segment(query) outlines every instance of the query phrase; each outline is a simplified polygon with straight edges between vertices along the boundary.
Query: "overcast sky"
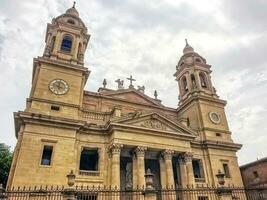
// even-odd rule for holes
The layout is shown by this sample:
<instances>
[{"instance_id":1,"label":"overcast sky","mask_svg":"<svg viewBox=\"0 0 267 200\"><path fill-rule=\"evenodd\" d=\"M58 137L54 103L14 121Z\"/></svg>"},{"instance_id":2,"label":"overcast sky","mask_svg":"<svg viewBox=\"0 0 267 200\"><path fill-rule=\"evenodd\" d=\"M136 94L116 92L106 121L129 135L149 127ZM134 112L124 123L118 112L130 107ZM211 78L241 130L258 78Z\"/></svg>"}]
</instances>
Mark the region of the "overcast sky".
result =
<instances>
[{"instance_id":1,"label":"overcast sky","mask_svg":"<svg viewBox=\"0 0 267 200\"><path fill-rule=\"evenodd\" d=\"M243 144L243 148L238 152L240 165L267 156L267 29L267 0L261 0L152 0L148 1L126 0L78 0L76 6L91 35L90 41L85 58L86 64L92 72L86 86L86 90L96 91L101 86L103 78L107 79L109 88L115 88L117 83L113 82L118 78L124 79L127 85L126 78L130 75L137 79L135 85L145 85L146 93L151 96L156 89L165 106L177 107L178 86L173 76L178 61L185 45L184 39L187 38L191 46L212 65L212 80L220 97L227 100L226 113L234 141ZM32 65L33 57L42 56L44 45L46 24L72 6L72 1L62 0L0 0L0 133L0 141L12 146L16 143L14 128L13 111L23 110L31 87Z\"/></svg>"}]
</instances>

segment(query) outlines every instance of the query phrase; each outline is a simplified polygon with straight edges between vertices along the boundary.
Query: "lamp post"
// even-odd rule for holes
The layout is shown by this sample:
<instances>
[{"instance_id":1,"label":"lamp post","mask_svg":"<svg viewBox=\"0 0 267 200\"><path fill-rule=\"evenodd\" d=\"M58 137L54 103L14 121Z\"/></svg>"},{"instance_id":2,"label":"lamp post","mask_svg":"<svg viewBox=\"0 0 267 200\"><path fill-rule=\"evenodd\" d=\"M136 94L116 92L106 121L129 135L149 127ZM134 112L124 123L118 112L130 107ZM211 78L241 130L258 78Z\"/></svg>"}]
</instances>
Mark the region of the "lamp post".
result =
<instances>
[{"instance_id":1,"label":"lamp post","mask_svg":"<svg viewBox=\"0 0 267 200\"><path fill-rule=\"evenodd\" d=\"M149 167L145 175L146 189L147 190L154 190L153 177L155 176L151 173L151 169L150 171Z\"/></svg>"},{"instance_id":2,"label":"lamp post","mask_svg":"<svg viewBox=\"0 0 267 200\"><path fill-rule=\"evenodd\" d=\"M218 178L218 182L220 186L220 187L224 187L225 181L224 176L225 178L225 174L222 172L220 171L222 170L218 170L218 174L216 174L217 180Z\"/></svg>"},{"instance_id":3,"label":"lamp post","mask_svg":"<svg viewBox=\"0 0 267 200\"><path fill-rule=\"evenodd\" d=\"M75 182L76 175L74 173L72 169L69 174L66 176L68 180L67 183L69 187L70 187L74 186Z\"/></svg>"},{"instance_id":4,"label":"lamp post","mask_svg":"<svg viewBox=\"0 0 267 200\"><path fill-rule=\"evenodd\" d=\"M67 183L69 187L65 189L64 188L63 195L63 200L76 200L76 195L75 188L73 187L75 183L75 180L76 176L73 171L72 169L69 174L66 175L67 179Z\"/></svg>"},{"instance_id":5,"label":"lamp post","mask_svg":"<svg viewBox=\"0 0 267 200\"><path fill-rule=\"evenodd\" d=\"M216 190L217 190L217 193L219 197L219 200L232 200L232 190L231 188L227 188L224 186L225 182L225 174L219 170L218 169L218 174L216 174L216 176L218 180L219 186Z\"/></svg>"},{"instance_id":6,"label":"lamp post","mask_svg":"<svg viewBox=\"0 0 267 200\"><path fill-rule=\"evenodd\" d=\"M145 180L146 186L144 193L144 199L147 200L156 200L157 198L156 192L154 187L153 180L154 174L152 174L150 169L147 169L147 170L144 176L145 176Z\"/></svg>"}]
</instances>

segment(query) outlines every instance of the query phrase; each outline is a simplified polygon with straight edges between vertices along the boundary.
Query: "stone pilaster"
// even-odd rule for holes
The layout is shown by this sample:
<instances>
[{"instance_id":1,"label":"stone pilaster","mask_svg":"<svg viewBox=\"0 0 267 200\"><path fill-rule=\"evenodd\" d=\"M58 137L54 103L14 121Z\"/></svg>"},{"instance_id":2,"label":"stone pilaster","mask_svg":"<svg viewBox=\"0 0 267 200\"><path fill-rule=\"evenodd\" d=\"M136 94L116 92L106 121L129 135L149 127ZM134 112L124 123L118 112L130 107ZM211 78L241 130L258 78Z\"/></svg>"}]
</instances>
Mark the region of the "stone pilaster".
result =
<instances>
[{"instance_id":1,"label":"stone pilaster","mask_svg":"<svg viewBox=\"0 0 267 200\"><path fill-rule=\"evenodd\" d=\"M163 151L162 154L164 158L166 167L166 184L168 188L174 187L175 186L174 181L173 169L172 164L172 157L174 153L174 151L172 150L166 149L168 150Z\"/></svg>"},{"instance_id":2,"label":"stone pilaster","mask_svg":"<svg viewBox=\"0 0 267 200\"><path fill-rule=\"evenodd\" d=\"M137 148L136 146L135 152L136 158L137 174L137 185L140 189L140 187L144 187L145 185L145 165L144 160L145 152L147 149L147 147L139 146Z\"/></svg>"},{"instance_id":3,"label":"stone pilaster","mask_svg":"<svg viewBox=\"0 0 267 200\"><path fill-rule=\"evenodd\" d=\"M181 155L181 160L182 158L181 162L182 161L180 166L183 171L182 173L180 174L184 173L184 170L186 170L186 178L187 182L186 185L193 185L195 183L193 170L192 161L193 154L190 152L185 152L185 153Z\"/></svg>"},{"instance_id":4,"label":"stone pilaster","mask_svg":"<svg viewBox=\"0 0 267 200\"><path fill-rule=\"evenodd\" d=\"M111 186L112 182L112 178L111 180L112 176L112 154L110 150L108 149L107 153L108 159L108 167L107 171L108 169L107 181L107 185Z\"/></svg>"},{"instance_id":5,"label":"stone pilaster","mask_svg":"<svg viewBox=\"0 0 267 200\"><path fill-rule=\"evenodd\" d=\"M120 156L121 150L123 146L124 145L120 144L113 143L109 148L112 157L111 160L111 185L114 189L115 187L119 189L120 187Z\"/></svg>"}]
</instances>

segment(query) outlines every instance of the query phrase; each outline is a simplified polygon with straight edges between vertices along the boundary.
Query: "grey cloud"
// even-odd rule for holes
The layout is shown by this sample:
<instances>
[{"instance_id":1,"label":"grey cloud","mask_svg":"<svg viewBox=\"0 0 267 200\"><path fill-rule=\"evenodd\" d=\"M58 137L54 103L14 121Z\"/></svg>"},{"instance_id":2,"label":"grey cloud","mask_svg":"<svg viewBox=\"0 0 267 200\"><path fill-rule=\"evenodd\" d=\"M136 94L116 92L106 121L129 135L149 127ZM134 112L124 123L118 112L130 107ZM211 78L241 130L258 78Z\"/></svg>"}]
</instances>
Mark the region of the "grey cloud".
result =
<instances>
[{"instance_id":1,"label":"grey cloud","mask_svg":"<svg viewBox=\"0 0 267 200\"><path fill-rule=\"evenodd\" d=\"M97 1L102 4L101 6L105 8L109 13L107 23L110 25L106 28L115 27L120 27L121 30L129 29L141 31L142 30L152 30L157 31L157 29L166 29L169 31L175 32L177 33L183 30L192 31L197 31L218 30L219 26L213 17L204 14L200 12L188 4L183 2L179 7L175 7L171 5L164 3L154 3L158 6L152 6L148 3L143 2L141 3L137 3L130 0L124 1L119 3L115 3L112 1L101 0L103 1Z\"/></svg>"},{"instance_id":2,"label":"grey cloud","mask_svg":"<svg viewBox=\"0 0 267 200\"><path fill-rule=\"evenodd\" d=\"M266 31L267 29L266 25L267 11L266 13L267 7L267 1L263 0L224 0L223 9L224 7L224 14L228 17L231 22L235 24L236 28L234 29L238 32L251 32Z\"/></svg>"}]
</instances>

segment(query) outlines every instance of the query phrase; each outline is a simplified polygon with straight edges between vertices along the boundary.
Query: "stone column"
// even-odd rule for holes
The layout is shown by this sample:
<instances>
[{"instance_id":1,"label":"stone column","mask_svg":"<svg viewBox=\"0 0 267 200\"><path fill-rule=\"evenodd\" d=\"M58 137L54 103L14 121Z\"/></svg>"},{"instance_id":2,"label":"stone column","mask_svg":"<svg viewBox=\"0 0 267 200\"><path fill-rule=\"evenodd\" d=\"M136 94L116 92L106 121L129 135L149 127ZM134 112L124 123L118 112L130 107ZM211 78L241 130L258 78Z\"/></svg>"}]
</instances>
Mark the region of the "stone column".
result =
<instances>
[{"instance_id":1,"label":"stone column","mask_svg":"<svg viewBox=\"0 0 267 200\"><path fill-rule=\"evenodd\" d=\"M137 160L136 155L134 152L132 156L133 168L133 189L136 189L138 184L138 178L137 175L138 177L137 166Z\"/></svg>"},{"instance_id":2,"label":"stone column","mask_svg":"<svg viewBox=\"0 0 267 200\"><path fill-rule=\"evenodd\" d=\"M163 150L162 154L164 158L166 167L166 184L168 189L171 189L167 191L163 199L170 200L175 200L176 198L176 193L174 189L175 189L174 176L173 170L172 159L174 152L173 150L168 149L164 151Z\"/></svg>"},{"instance_id":3,"label":"stone column","mask_svg":"<svg viewBox=\"0 0 267 200\"><path fill-rule=\"evenodd\" d=\"M111 161L111 184L112 188L115 188L120 189L120 153L123 146L122 144L118 144L114 143L115 144L110 145L109 150L110 148L111 156L112 156Z\"/></svg>"},{"instance_id":4,"label":"stone column","mask_svg":"<svg viewBox=\"0 0 267 200\"><path fill-rule=\"evenodd\" d=\"M159 158L160 172L161 188L165 189L167 187L166 176L166 167L164 159L162 155L160 155Z\"/></svg>"},{"instance_id":5,"label":"stone column","mask_svg":"<svg viewBox=\"0 0 267 200\"><path fill-rule=\"evenodd\" d=\"M172 164L172 157L174 153L174 152L175 151L171 150L168 149L163 152L162 153L165 161L166 169L166 179L167 187L170 188L175 186L174 183L173 167Z\"/></svg>"},{"instance_id":6,"label":"stone column","mask_svg":"<svg viewBox=\"0 0 267 200\"><path fill-rule=\"evenodd\" d=\"M186 168L187 182L188 185L194 185L195 183L193 170L192 161L193 154L190 152L184 152L186 153L182 154L183 164L181 167L185 167ZM184 165L186 166L183 166Z\"/></svg>"},{"instance_id":7,"label":"stone column","mask_svg":"<svg viewBox=\"0 0 267 200\"><path fill-rule=\"evenodd\" d=\"M187 170L186 165L182 156L180 156L179 159L179 163L180 175L180 179L181 185L182 187L186 187L188 183L187 174Z\"/></svg>"},{"instance_id":8,"label":"stone column","mask_svg":"<svg viewBox=\"0 0 267 200\"><path fill-rule=\"evenodd\" d=\"M138 146L135 150L136 158L137 174L137 186L140 188L145 186L145 165L144 160L145 152L147 149L147 147Z\"/></svg>"}]
</instances>

